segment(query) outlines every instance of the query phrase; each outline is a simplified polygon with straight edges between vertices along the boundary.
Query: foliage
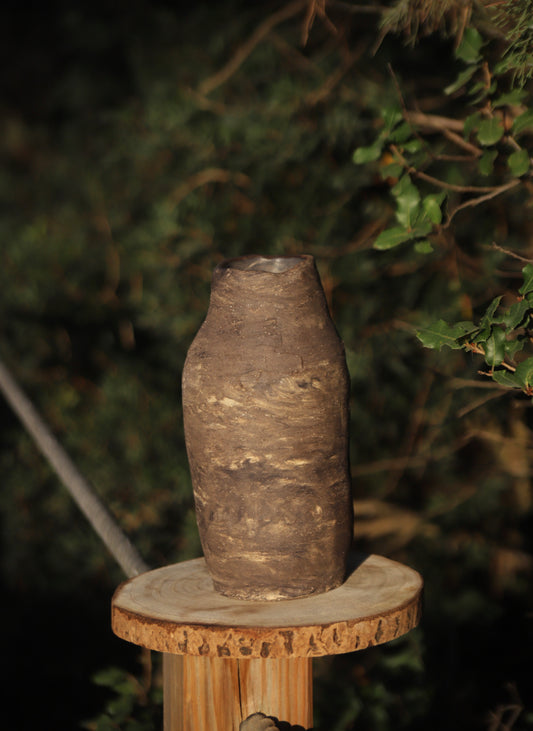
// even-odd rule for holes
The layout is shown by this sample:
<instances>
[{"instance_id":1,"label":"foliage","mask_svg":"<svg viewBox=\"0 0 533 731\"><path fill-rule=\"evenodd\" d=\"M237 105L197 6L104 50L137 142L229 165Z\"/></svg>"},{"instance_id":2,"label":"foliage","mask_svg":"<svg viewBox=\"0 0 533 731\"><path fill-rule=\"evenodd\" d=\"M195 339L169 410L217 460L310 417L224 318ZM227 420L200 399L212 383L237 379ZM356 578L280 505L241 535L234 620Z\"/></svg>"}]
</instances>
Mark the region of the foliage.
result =
<instances>
[{"instance_id":1,"label":"foliage","mask_svg":"<svg viewBox=\"0 0 533 731\"><path fill-rule=\"evenodd\" d=\"M160 688L152 685L150 676L142 684L137 677L132 675L121 668L111 667L97 672L93 679L94 683L109 689L114 693L114 697L107 702L105 709L96 719L84 723L82 727L90 731L113 731L119 728L125 731L154 731L161 728L162 723L161 712L162 695Z\"/></svg>"},{"instance_id":2,"label":"foliage","mask_svg":"<svg viewBox=\"0 0 533 731\"><path fill-rule=\"evenodd\" d=\"M480 3L444 3L425 21L413 13L428 3L402 3L409 13L395 27L377 4L321 3L255 4L226 2L180 9L164 2L58 7L39 21L47 32L38 32L15 12L0 32L25 47L16 75L4 65L0 181L4 210L1 218L0 351L44 416L149 563L156 566L200 554L181 424L179 382L186 351L206 312L212 268L226 256L254 253L315 255L335 322L345 343L352 382L351 453L356 505L356 549L390 556L422 570L427 586L424 622L420 632L399 644L322 661L317 676L317 717L330 729L480 729L509 702L507 683L525 703L530 657L526 609L531 598L531 400L520 391L480 377L466 340L489 353L488 372L515 374L528 350L529 284L518 301L516 283L531 254L530 153L532 122L529 83L519 56L507 70L498 61L524 50L500 37L505 24L481 11ZM3 407L1 462L2 582L11 599L11 625L22 605L47 624L42 596L77 595L83 603L106 606L121 576L9 412ZM138 668L127 658L113 681L114 702L82 714L125 729L134 720L149 724L160 699L139 693ZM414 335L438 319L454 350L424 349ZM53 640L68 689L74 659L63 650L65 625L75 619L66 611L63 630ZM95 647L108 629L99 618L83 624ZM79 720L79 693L66 693L63 714L71 703L68 728ZM20 639L11 662L16 671L33 649ZM18 728L32 710L18 698ZM119 642L99 667L116 666ZM515 730L528 728L529 708L514 723Z\"/></svg>"},{"instance_id":3,"label":"foliage","mask_svg":"<svg viewBox=\"0 0 533 731\"><path fill-rule=\"evenodd\" d=\"M441 320L419 331L418 336L422 343L427 347L440 349L445 345L453 349L463 349L482 355L490 370L486 375L492 376L496 382L505 387L518 388L528 395L533 395L533 355L516 362L526 345L531 343L532 334L530 328L531 317L533 313L533 265L529 264L523 269L524 283L520 289L518 300L503 312L499 307L502 297L498 296L492 301L478 324L464 321L450 326Z\"/></svg>"}]
</instances>

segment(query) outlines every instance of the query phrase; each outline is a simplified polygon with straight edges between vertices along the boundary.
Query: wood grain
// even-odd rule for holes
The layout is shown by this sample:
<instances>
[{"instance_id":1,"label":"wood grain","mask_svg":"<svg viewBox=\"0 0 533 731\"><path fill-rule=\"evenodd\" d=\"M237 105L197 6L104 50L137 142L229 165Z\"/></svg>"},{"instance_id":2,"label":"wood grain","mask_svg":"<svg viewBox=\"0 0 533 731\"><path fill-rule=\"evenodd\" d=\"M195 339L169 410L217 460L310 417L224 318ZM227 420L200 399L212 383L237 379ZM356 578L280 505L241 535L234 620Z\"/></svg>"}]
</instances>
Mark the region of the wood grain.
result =
<instances>
[{"instance_id":1,"label":"wood grain","mask_svg":"<svg viewBox=\"0 0 533 731\"><path fill-rule=\"evenodd\" d=\"M187 656L165 655L164 688L164 731L238 731L241 721L257 711L288 724L308 729L312 726L312 679L311 660L304 658L282 658L269 660Z\"/></svg>"},{"instance_id":2,"label":"wood grain","mask_svg":"<svg viewBox=\"0 0 533 731\"><path fill-rule=\"evenodd\" d=\"M118 636L135 644L166 653L209 657L251 659L311 657L355 651L397 638L417 625L421 612L422 580L417 571L379 555L358 556L356 566L341 586L326 593L304 598L274 602L242 600L225 597L214 590L204 559L189 561L148 572L126 582L116 590L112 603L112 629Z\"/></svg>"}]
</instances>

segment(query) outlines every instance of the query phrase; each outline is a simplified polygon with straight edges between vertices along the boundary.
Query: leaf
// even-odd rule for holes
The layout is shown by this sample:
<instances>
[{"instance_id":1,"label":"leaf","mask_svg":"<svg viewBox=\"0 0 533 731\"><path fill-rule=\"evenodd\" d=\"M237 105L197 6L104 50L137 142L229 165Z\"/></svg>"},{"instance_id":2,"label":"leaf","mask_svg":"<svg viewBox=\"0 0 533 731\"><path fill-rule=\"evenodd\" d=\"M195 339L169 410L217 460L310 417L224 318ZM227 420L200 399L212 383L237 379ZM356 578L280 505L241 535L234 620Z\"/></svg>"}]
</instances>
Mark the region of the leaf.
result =
<instances>
[{"instance_id":1,"label":"leaf","mask_svg":"<svg viewBox=\"0 0 533 731\"><path fill-rule=\"evenodd\" d=\"M433 226L430 221L426 220L419 216L417 219L416 223L410 231L412 239L413 238L421 237L425 236L431 232L433 228Z\"/></svg>"},{"instance_id":2,"label":"leaf","mask_svg":"<svg viewBox=\"0 0 533 731\"><path fill-rule=\"evenodd\" d=\"M422 328L415 334L425 347L440 350L443 346L447 346L453 349L461 349L464 344L457 342L468 334L473 332L478 328L471 322L460 322L451 326L441 319L427 327Z\"/></svg>"},{"instance_id":3,"label":"leaf","mask_svg":"<svg viewBox=\"0 0 533 731\"><path fill-rule=\"evenodd\" d=\"M504 133L504 129L499 119L495 118L489 118L491 119L486 119L480 123L477 134L477 138L482 145L490 145L494 144L500 140Z\"/></svg>"},{"instance_id":4,"label":"leaf","mask_svg":"<svg viewBox=\"0 0 533 731\"><path fill-rule=\"evenodd\" d=\"M476 104L483 100L488 96L493 94L496 89L496 84L494 81L488 88L485 82L481 81L475 84L468 90L468 94L471 98L471 104Z\"/></svg>"},{"instance_id":5,"label":"leaf","mask_svg":"<svg viewBox=\"0 0 533 731\"><path fill-rule=\"evenodd\" d=\"M522 149L514 152L509 156L507 162L509 169L513 176L520 177L528 172L530 165L528 150Z\"/></svg>"},{"instance_id":6,"label":"leaf","mask_svg":"<svg viewBox=\"0 0 533 731\"><path fill-rule=\"evenodd\" d=\"M485 343L485 362L492 368L499 366L503 362L505 355L505 344L506 340L505 331L499 327L495 327L492 332L492 333Z\"/></svg>"},{"instance_id":7,"label":"leaf","mask_svg":"<svg viewBox=\"0 0 533 731\"><path fill-rule=\"evenodd\" d=\"M393 248L404 242L414 238L413 234L403 227L393 227L380 233L373 245L374 248L380 250L385 250Z\"/></svg>"},{"instance_id":8,"label":"leaf","mask_svg":"<svg viewBox=\"0 0 533 731\"><path fill-rule=\"evenodd\" d=\"M483 40L477 29L470 27L465 28L462 40L455 52L455 57L467 63L476 63L480 58L480 50L483 44Z\"/></svg>"},{"instance_id":9,"label":"leaf","mask_svg":"<svg viewBox=\"0 0 533 731\"><path fill-rule=\"evenodd\" d=\"M523 388L529 388L533 383L533 357L530 357L518 365L514 374L521 384Z\"/></svg>"},{"instance_id":10,"label":"leaf","mask_svg":"<svg viewBox=\"0 0 533 731\"><path fill-rule=\"evenodd\" d=\"M512 106L519 105L527 95L526 91L522 89L513 89L509 92L502 94L492 102L492 107L495 108L503 106Z\"/></svg>"},{"instance_id":11,"label":"leaf","mask_svg":"<svg viewBox=\"0 0 533 731\"><path fill-rule=\"evenodd\" d=\"M524 347L525 341L523 338L517 339L515 340L507 340L505 344L505 353L509 358L514 359L516 353L521 351Z\"/></svg>"},{"instance_id":12,"label":"leaf","mask_svg":"<svg viewBox=\"0 0 533 731\"><path fill-rule=\"evenodd\" d=\"M399 178L401 175L404 169L399 163L391 163L380 166L380 174L383 179L392 178Z\"/></svg>"},{"instance_id":13,"label":"leaf","mask_svg":"<svg viewBox=\"0 0 533 731\"><path fill-rule=\"evenodd\" d=\"M440 224L442 220L442 213L440 205L442 200L441 194L436 195L429 195L424 198L422 202L422 206L425 214L430 221L434 224Z\"/></svg>"},{"instance_id":14,"label":"leaf","mask_svg":"<svg viewBox=\"0 0 533 731\"><path fill-rule=\"evenodd\" d=\"M424 254L428 254L433 252L433 247L429 240L423 239L418 241L414 244L414 248L417 253Z\"/></svg>"},{"instance_id":15,"label":"leaf","mask_svg":"<svg viewBox=\"0 0 533 731\"><path fill-rule=\"evenodd\" d=\"M396 125L403 119L403 115L401 109L395 106L393 107L389 107L383 110L382 117L384 121L384 131L386 135L389 135Z\"/></svg>"},{"instance_id":16,"label":"leaf","mask_svg":"<svg viewBox=\"0 0 533 731\"><path fill-rule=\"evenodd\" d=\"M471 132L478 127L479 122L483 119L482 115L478 112L468 116L464 121L463 130L463 134L466 139L470 136Z\"/></svg>"},{"instance_id":17,"label":"leaf","mask_svg":"<svg viewBox=\"0 0 533 731\"><path fill-rule=\"evenodd\" d=\"M360 147L354 151L352 159L355 164L363 164L377 160L380 156L383 148L383 142L380 138L370 146Z\"/></svg>"},{"instance_id":18,"label":"leaf","mask_svg":"<svg viewBox=\"0 0 533 731\"><path fill-rule=\"evenodd\" d=\"M403 146L403 150L408 153L411 154L418 152L422 147L422 142L418 139L413 139L406 142Z\"/></svg>"},{"instance_id":19,"label":"leaf","mask_svg":"<svg viewBox=\"0 0 533 731\"><path fill-rule=\"evenodd\" d=\"M512 305L504 314L501 321L504 323L509 330L513 330L523 324L531 308L531 303L529 303L527 299L524 299Z\"/></svg>"},{"instance_id":20,"label":"leaf","mask_svg":"<svg viewBox=\"0 0 533 731\"><path fill-rule=\"evenodd\" d=\"M478 169L481 174L486 176L492 174L494 162L498 154L498 150L486 150L483 154L478 161Z\"/></svg>"},{"instance_id":21,"label":"leaf","mask_svg":"<svg viewBox=\"0 0 533 731\"><path fill-rule=\"evenodd\" d=\"M411 228L414 222L416 214L418 210L420 201L420 194L417 188L411 181L408 175L404 175L400 180L392 189L391 191L396 199L397 205L396 215L398 222L406 228Z\"/></svg>"},{"instance_id":22,"label":"leaf","mask_svg":"<svg viewBox=\"0 0 533 731\"><path fill-rule=\"evenodd\" d=\"M524 296L533 291L533 264L528 264L522 269L522 273L524 280L524 284L520 287L519 292L520 294L524 295Z\"/></svg>"},{"instance_id":23,"label":"leaf","mask_svg":"<svg viewBox=\"0 0 533 731\"><path fill-rule=\"evenodd\" d=\"M522 388L522 384L515 374L505 369L497 370L492 373L493 380L503 386L510 388Z\"/></svg>"},{"instance_id":24,"label":"leaf","mask_svg":"<svg viewBox=\"0 0 533 731\"><path fill-rule=\"evenodd\" d=\"M492 324L501 322L501 319L495 319L495 315L501 302L502 296L499 296L493 299L482 318L480 323L480 327L483 328Z\"/></svg>"},{"instance_id":25,"label":"leaf","mask_svg":"<svg viewBox=\"0 0 533 731\"><path fill-rule=\"evenodd\" d=\"M402 143L409 139L413 132L412 127L406 122L404 122L389 134L389 138L391 142Z\"/></svg>"},{"instance_id":26,"label":"leaf","mask_svg":"<svg viewBox=\"0 0 533 731\"><path fill-rule=\"evenodd\" d=\"M512 131L514 135L518 135L524 131L533 129L533 109L529 109L514 119L512 127Z\"/></svg>"},{"instance_id":27,"label":"leaf","mask_svg":"<svg viewBox=\"0 0 533 731\"><path fill-rule=\"evenodd\" d=\"M457 91L466 84L477 70L477 66L470 66L458 74L458 75L454 82L446 87L445 86L444 93L447 95L451 95Z\"/></svg>"}]
</instances>

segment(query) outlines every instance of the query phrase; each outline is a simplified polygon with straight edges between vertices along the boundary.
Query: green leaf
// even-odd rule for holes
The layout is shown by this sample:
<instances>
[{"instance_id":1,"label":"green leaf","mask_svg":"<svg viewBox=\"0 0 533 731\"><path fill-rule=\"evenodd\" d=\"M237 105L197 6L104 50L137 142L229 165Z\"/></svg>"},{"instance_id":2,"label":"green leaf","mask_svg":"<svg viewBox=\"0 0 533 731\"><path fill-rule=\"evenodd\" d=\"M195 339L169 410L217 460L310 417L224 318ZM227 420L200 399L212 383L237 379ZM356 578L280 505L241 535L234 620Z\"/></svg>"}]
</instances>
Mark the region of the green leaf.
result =
<instances>
[{"instance_id":1,"label":"green leaf","mask_svg":"<svg viewBox=\"0 0 533 731\"><path fill-rule=\"evenodd\" d=\"M492 103L493 108L504 106L512 106L519 105L527 95L526 91L522 89L512 89L510 92L504 93L497 98Z\"/></svg>"},{"instance_id":2,"label":"green leaf","mask_svg":"<svg viewBox=\"0 0 533 731\"><path fill-rule=\"evenodd\" d=\"M422 142L418 139L413 139L406 142L403 146L403 150L408 153L411 154L418 152L422 147Z\"/></svg>"},{"instance_id":3,"label":"green leaf","mask_svg":"<svg viewBox=\"0 0 533 731\"><path fill-rule=\"evenodd\" d=\"M418 338L425 347L440 350L443 346L447 346L453 349L461 349L464 344L457 342L468 334L477 330L476 326L471 322L460 322L450 326L442 319L426 327L421 328L416 334Z\"/></svg>"},{"instance_id":4,"label":"green leaf","mask_svg":"<svg viewBox=\"0 0 533 731\"><path fill-rule=\"evenodd\" d=\"M513 176L520 177L528 172L530 165L528 150L522 149L514 152L509 156L507 162L509 169Z\"/></svg>"},{"instance_id":5,"label":"green leaf","mask_svg":"<svg viewBox=\"0 0 533 731\"><path fill-rule=\"evenodd\" d=\"M492 174L494 162L498 154L498 150L486 150L483 154L478 160L478 169L481 174L486 176Z\"/></svg>"},{"instance_id":6,"label":"green leaf","mask_svg":"<svg viewBox=\"0 0 533 731\"><path fill-rule=\"evenodd\" d=\"M413 226L411 230L411 236L414 238L421 237L425 236L431 232L433 228L433 224L429 221L424 219L422 213L422 217L418 216L416 221L416 225Z\"/></svg>"},{"instance_id":7,"label":"green leaf","mask_svg":"<svg viewBox=\"0 0 533 731\"><path fill-rule=\"evenodd\" d=\"M403 227L393 227L380 233L373 245L374 248L380 250L385 250L393 248L404 242L414 238L413 234Z\"/></svg>"},{"instance_id":8,"label":"green leaf","mask_svg":"<svg viewBox=\"0 0 533 731\"><path fill-rule=\"evenodd\" d=\"M502 321L509 330L513 330L519 326L525 324L524 322L531 308L531 305L526 298L512 305L504 314L502 318Z\"/></svg>"},{"instance_id":9,"label":"green leaf","mask_svg":"<svg viewBox=\"0 0 533 731\"><path fill-rule=\"evenodd\" d=\"M512 127L512 131L514 135L518 135L524 131L533 129L533 109L529 109L514 119Z\"/></svg>"},{"instance_id":10,"label":"green leaf","mask_svg":"<svg viewBox=\"0 0 533 731\"><path fill-rule=\"evenodd\" d=\"M505 369L501 369L493 372L492 376L493 380L503 386L510 388L522 388L522 384L515 374Z\"/></svg>"},{"instance_id":11,"label":"green leaf","mask_svg":"<svg viewBox=\"0 0 533 731\"><path fill-rule=\"evenodd\" d=\"M494 144L500 140L504 133L504 129L499 119L495 118L486 119L480 123L477 134L477 138L482 145L490 145Z\"/></svg>"},{"instance_id":12,"label":"green leaf","mask_svg":"<svg viewBox=\"0 0 533 731\"><path fill-rule=\"evenodd\" d=\"M389 134L389 138L391 142L402 143L409 139L413 132L412 127L406 122L404 122Z\"/></svg>"},{"instance_id":13,"label":"green leaf","mask_svg":"<svg viewBox=\"0 0 533 731\"><path fill-rule=\"evenodd\" d=\"M393 107L389 107L383 110L382 116L384 123L384 131L386 135L389 135L396 125L403 119L403 115L401 109L395 106Z\"/></svg>"},{"instance_id":14,"label":"green leaf","mask_svg":"<svg viewBox=\"0 0 533 731\"><path fill-rule=\"evenodd\" d=\"M446 95L450 95L454 93L464 86L470 79L477 70L477 66L470 66L458 74L458 75L454 82L446 87L445 86L444 92Z\"/></svg>"},{"instance_id":15,"label":"green leaf","mask_svg":"<svg viewBox=\"0 0 533 731\"><path fill-rule=\"evenodd\" d=\"M509 358L514 359L516 353L521 351L524 347L525 340L522 338L518 339L513 340L507 340L505 344L505 353Z\"/></svg>"},{"instance_id":16,"label":"green leaf","mask_svg":"<svg viewBox=\"0 0 533 731\"><path fill-rule=\"evenodd\" d=\"M414 244L414 248L417 253L424 254L428 254L433 252L433 247L431 243L426 239L421 239L423 240L418 241Z\"/></svg>"},{"instance_id":17,"label":"green leaf","mask_svg":"<svg viewBox=\"0 0 533 731\"><path fill-rule=\"evenodd\" d=\"M524 296L533 291L533 264L528 264L522 269L522 273L524 280L524 284L520 287L519 292L520 294L524 295Z\"/></svg>"},{"instance_id":18,"label":"green leaf","mask_svg":"<svg viewBox=\"0 0 533 731\"><path fill-rule=\"evenodd\" d=\"M472 27L466 27L461 42L455 52L455 57L469 64L477 62L480 58L480 50L483 44L483 39L477 30Z\"/></svg>"},{"instance_id":19,"label":"green leaf","mask_svg":"<svg viewBox=\"0 0 533 731\"><path fill-rule=\"evenodd\" d=\"M499 327L495 327L492 332L491 336L486 340L485 347L485 361L492 369L498 366L503 362L505 355L505 344L506 340L505 331Z\"/></svg>"},{"instance_id":20,"label":"green leaf","mask_svg":"<svg viewBox=\"0 0 533 731\"><path fill-rule=\"evenodd\" d=\"M468 94L471 98L471 104L476 104L483 100L488 96L493 94L496 89L496 84L494 81L488 88L485 82L481 81L475 84L468 90Z\"/></svg>"},{"instance_id":21,"label":"green leaf","mask_svg":"<svg viewBox=\"0 0 533 731\"><path fill-rule=\"evenodd\" d=\"M415 219L415 216L418 211L420 200L420 194L417 188L411 181L408 175L404 175L396 185L390 190L396 199L397 207L396 216L399 223L407 229L412 227Z\"/></svg>"},{"instance_id":22,"label":"green leaf","mask_svg":"<svg viewBox=\"0 0 533 731\"><path fill-rule=\"evenodd\" d=\"M442 220L442 213L440 205L442 200L441 194L437 195L429 195L424 198L422 202L422 206L425 214L430 221L434 224L440 224Z\"/></svg>"},{"instance_id":23,"label":"green leaf","mask_svg":"<svg viewBox=\"0 0 533 731\"><path fill-rule=\"evenodd\" d=\"M468 116L464 121L463 130L463 134L466 140L470 136L471 132L478 127L479 123L483 120L483 116L478 112Z\"/></svg>"},{"instance_id":24,"label":"green leaf","mask_svg":"<svg viewBox=\"0 0 533 731\"><path fill-rule=\"evenodd\" d=\"M356 164L363 164L377 160L381 155L383 147L383 140L379 139L370 146L360 147L354 151L352 160Z\"/></svg>"},{"instance_id":25,"label":"green leaf","mask_svg":"<svg viewBox=\"0 0 533 731\"><path fill-rule=\"evenodd\" d=\"M483 328L487 326L492 324L501 322L501 319L495 319L495 315L499 307L502 297L503 296L499 296L493 299L482 318L480 323L480 327Z\"/></svg>"},{"instance_id":26,"label":"green leaf","mask_svg":"<svg viewBox=\"0 0 533 731\"><path fill-rule=\"evenodd\" d=\"M518 365L515 372L515 376L521 384L523 388L529 388L533 383L533 357L530 357Z\"/></svg>"},{"instance_id":27,"label":"green leaf","mask_svg":"<svg viewBox=\"0 0 533 731\"><path fill-rule=\"evenodd\" d=\"M392 178L399 178L401 175L404 169L401 164L395 163L389 163L391 164L384 165L380 167L380 174L383 179Z\"/></svg>"}]
</instances>

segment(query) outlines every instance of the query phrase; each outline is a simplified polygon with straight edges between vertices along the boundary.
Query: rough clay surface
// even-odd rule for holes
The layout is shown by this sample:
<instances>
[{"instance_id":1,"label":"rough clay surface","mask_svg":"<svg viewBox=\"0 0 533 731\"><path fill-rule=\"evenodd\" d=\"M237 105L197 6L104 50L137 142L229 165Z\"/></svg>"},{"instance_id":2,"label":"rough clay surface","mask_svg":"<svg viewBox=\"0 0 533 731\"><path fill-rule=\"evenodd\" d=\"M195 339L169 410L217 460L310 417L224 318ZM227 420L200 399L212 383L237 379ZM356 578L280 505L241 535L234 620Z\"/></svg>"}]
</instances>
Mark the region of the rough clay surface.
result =
<instances>
[{"instance_id":1,"label":"rough clay surface","mask_svg":"<svg viewBox=\"0 0 533 731\"><path fill-rule=\"evenodd\" d=\"M353 519L348 460L348 375L343 346L329 316L326 301L312 257L285 258L248 257L228 261L214 271L209 312L188 353L183 375L183 398L185 433L203 551L216 589L227 596L252 599L277 599L322 593L344 581L346 555L351 541Z\"/></svg>"}]
</instances>

